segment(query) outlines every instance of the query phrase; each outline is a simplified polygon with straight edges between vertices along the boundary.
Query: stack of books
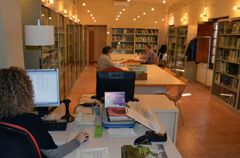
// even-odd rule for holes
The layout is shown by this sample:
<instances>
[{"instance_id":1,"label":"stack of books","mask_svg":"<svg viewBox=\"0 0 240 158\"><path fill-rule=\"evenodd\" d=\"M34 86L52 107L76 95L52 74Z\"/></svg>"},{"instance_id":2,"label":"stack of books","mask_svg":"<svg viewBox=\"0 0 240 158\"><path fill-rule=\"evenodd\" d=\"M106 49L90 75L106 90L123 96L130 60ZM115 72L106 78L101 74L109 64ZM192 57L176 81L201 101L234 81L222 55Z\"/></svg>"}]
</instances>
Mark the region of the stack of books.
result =
<instances>
[{"instance_id":1,"label":"stack of books","mask_svg":"<svg viewBox=\"0 0 240 158\"><path fill-rule=\"evenodd\" d=\"M164 148L162 144L155 144L151 145L125 145L121 147L121 157L124 158L143 158L147 157L156 158L168 158L164 149Z\"/></svg>"},{"instance_id":2,"label":"stack of books","mask_svg":"<svg viewBox=\"0 0 240 158\"><path fill-rule=\"evenodd\" d=\"M129 70L131 71L135 71L135 79L138 80L146 80L147 78L147 66L141 65L128 65Z\"/></svg>"},{"instance_id":3,"label":"stack of books","mask_svg":"<svg viewBox=\"0 0 240 158\"><path fill-rule=\"evenodd\" d=\"M110 121L132 121L132 119L127 116L126 113L125 108L123 107L107 107L107 112L109 120Z\"/></svg>"}]
</instances>

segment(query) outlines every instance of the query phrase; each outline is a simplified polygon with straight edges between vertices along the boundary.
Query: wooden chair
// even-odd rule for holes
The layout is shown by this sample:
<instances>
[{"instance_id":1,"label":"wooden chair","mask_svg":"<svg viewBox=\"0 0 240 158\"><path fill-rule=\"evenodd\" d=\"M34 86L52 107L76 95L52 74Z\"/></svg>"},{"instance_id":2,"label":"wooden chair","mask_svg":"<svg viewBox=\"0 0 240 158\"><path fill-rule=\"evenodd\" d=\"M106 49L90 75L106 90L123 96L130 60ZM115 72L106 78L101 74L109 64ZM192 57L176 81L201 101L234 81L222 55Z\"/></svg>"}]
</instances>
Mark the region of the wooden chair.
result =
<instances>
[{"instance_id":1,"label":"wooden chair","mask_svg":"<svg viewBox=\"0 0 240 158\"><path fill-rule=\"evenodd\" d=\"M97 71L98 71L98 66L96 62L94 65Z\"/></svg>"},{"instance_id":2,"label":"wooden chair","mask_svg":"<svg viewBox=\"0 0 240 158\"><path fill-rule=\"evenodd\" d=\"M172 75L172 76L176 77L176 73L173 72L169 69L165 67L164 70L165 71ZM169 91L171 88L171 86L167 86L166 91L166 92L170 92Z\"/></svg>"},{"instance_id":3,"label":"wooden chair","mask_svg":"<svg viewBox=\"0 0 240 158\"><path fill-rule=\"evenodd\" d=\"M178 86L178 92L176 96L173 96L169 94L166 94L166 96L167 96L169 100L173 101L175 104L176 107L176 103L177 101L178 105L181 116L183 124L184 125L183 117L182 114L179 102L178 102L180 99L186 86ZM187 84L188 80L183 77L178 78L183 82Z\"/></svg>"},{"instance_id":4,"label":"wooden chair","mask_svg":"<svg viewBox=\"0 0 240 158\"><path fill-rule=\"evenodd\" d=\"M158 66L157 63L157 59L158 61L157 57L154 61L154 64Z\"/></svg>"}]
</instances>

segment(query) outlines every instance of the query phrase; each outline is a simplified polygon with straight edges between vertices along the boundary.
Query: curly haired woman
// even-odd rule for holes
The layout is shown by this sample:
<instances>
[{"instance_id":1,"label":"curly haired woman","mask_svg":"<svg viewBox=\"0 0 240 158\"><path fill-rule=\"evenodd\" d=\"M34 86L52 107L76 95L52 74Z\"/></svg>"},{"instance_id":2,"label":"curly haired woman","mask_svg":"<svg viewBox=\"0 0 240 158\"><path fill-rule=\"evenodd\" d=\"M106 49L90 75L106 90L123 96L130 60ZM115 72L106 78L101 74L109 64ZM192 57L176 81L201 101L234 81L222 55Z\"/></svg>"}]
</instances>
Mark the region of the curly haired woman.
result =
<instances>
[{"instance_id":1,"label":"curly haired woman","mask_svg":"<svg viewBox=\"0 0 240 158\"><path fill-rule=\"evenodd\" d=\"M61 146L56 146L51 136L45 127L41 118L34 114L29 113L33 110L34 100L33 102L34 94L32 84L29 76L27 75L25 70L15 67L11 67L8 69L0 69L0 121L15 124L20 126L26 129L33 135L37 142L43 157L55 158L62 157L73 151L75 149L87 139L88 134L85 132L79 132L75 138L69 142Z\"/></svg>"}]
</instances>

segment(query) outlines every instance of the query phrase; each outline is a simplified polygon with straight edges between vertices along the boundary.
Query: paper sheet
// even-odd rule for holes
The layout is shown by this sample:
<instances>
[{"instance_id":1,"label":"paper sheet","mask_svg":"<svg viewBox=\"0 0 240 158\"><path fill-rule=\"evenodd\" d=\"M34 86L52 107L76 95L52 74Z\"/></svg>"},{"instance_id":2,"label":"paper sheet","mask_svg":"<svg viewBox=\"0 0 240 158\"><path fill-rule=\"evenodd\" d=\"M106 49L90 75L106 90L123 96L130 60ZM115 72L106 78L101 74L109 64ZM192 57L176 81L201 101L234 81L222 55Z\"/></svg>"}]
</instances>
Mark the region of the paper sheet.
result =
<instances>
[{"instance_id":1,"label":"paper sheet","mask_svg":"<svg viewBox=\"0 0 240 158\"><path fill-rule=\"evenodd\" d=\"M106 131L108 132L108 136L112 139L119 138L128 137L132 137L137 136L133 129L131 128L110 128Z\"/></svg>"},{"instance_id":2,"label":"paper sheet","mask_svg":"<svg viewBox=\"0 0 240 158\"><path fill-rule=\"evenodd\" d=\"M109 156L108 147L103 147L105 148L97 148L87 149L77 150L77 154L76 158L109 158Z\"/></svg>"}]
</instances>

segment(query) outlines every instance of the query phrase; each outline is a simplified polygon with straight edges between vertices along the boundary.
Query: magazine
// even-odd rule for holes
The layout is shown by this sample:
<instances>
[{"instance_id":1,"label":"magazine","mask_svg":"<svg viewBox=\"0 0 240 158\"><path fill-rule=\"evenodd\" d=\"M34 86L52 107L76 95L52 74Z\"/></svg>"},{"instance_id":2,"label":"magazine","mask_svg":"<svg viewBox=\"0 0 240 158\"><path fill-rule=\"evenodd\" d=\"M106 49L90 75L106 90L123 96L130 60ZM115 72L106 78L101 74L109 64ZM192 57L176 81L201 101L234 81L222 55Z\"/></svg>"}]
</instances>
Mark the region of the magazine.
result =
<instances>
[{"instance_id":1,"label":"magazine","mask_svg":"<svg viewBox=\"0 0 240 158\"><path fill-rule=\"evenodd\" d=\"M122 158L168 158L166 154L165 150L162 144L155 144L151 145L124 145L121 149Z\"/></svg>"}]
</instances>

